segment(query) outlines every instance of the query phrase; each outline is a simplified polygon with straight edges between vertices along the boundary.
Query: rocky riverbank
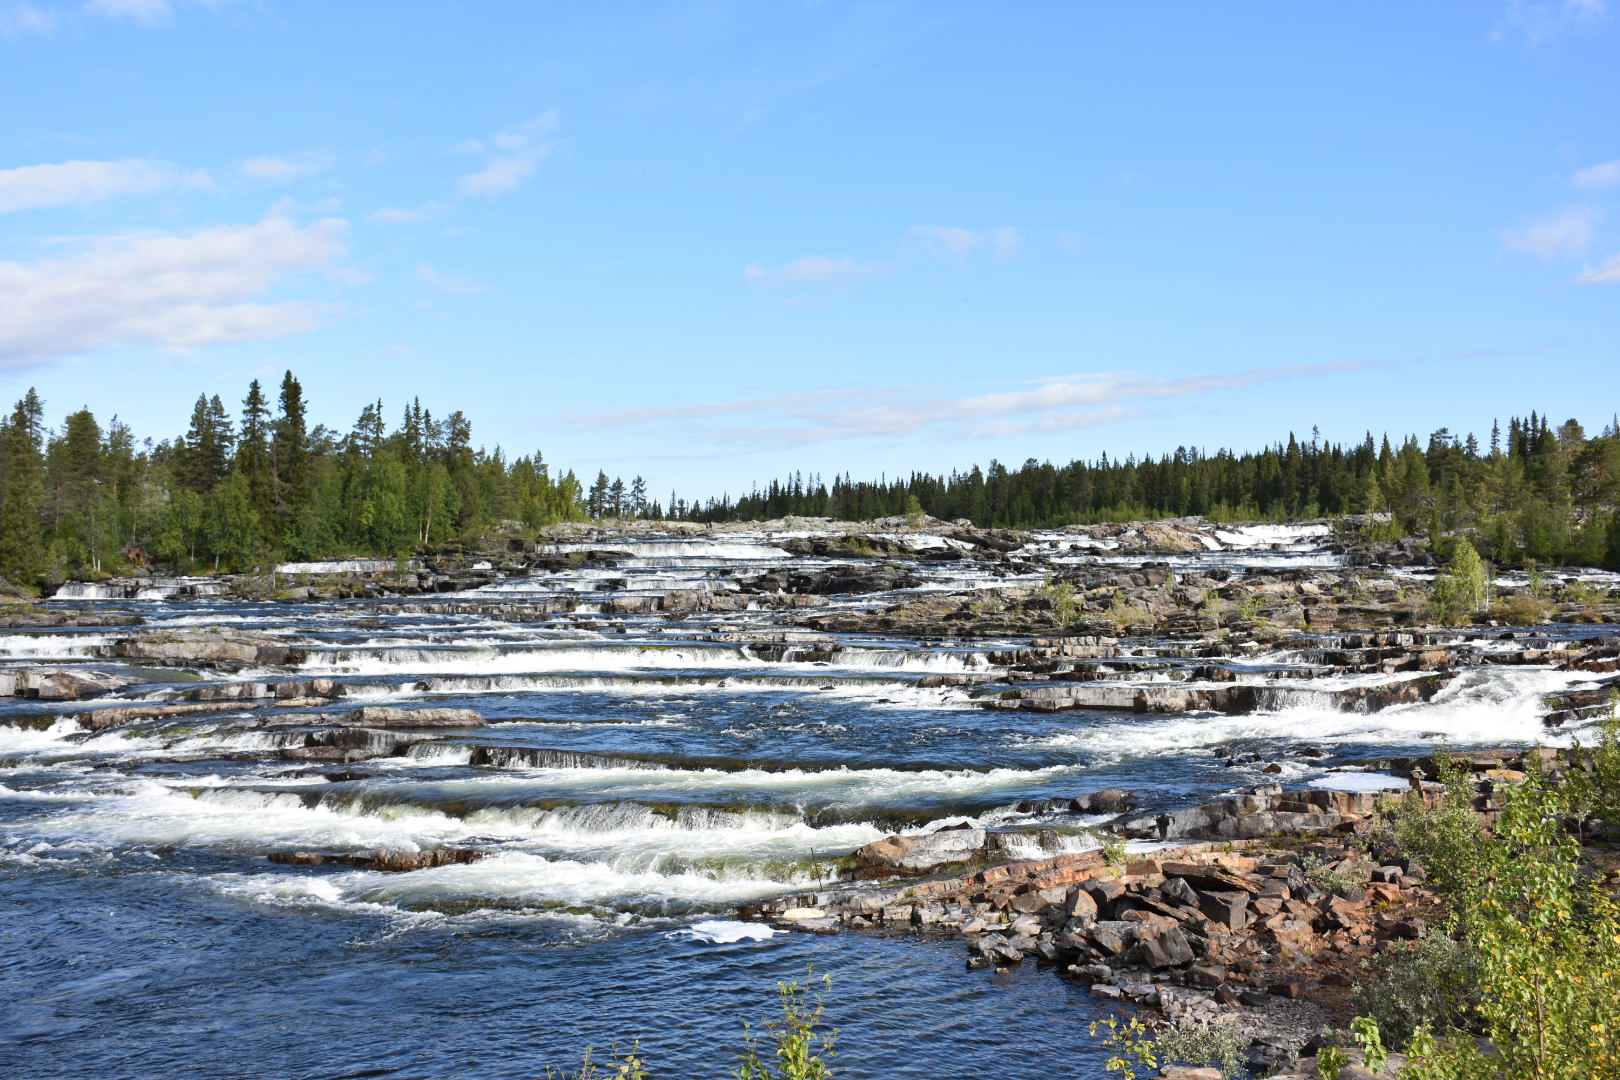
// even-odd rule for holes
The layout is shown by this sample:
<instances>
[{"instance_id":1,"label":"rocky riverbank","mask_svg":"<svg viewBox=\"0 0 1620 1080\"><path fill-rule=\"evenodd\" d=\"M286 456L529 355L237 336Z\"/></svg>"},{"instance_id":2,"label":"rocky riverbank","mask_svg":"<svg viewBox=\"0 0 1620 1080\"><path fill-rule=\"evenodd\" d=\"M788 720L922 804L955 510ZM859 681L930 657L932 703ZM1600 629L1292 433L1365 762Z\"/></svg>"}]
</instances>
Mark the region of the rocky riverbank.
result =
<instances>
[{"instance_id":1,"label":"rocky riverbank","mask_svg":"<svg viewBox=\"0 0 1620 1080\"><path fill-rule=\"evenodd\" d=\"M1418 939L1443 913L1422 866L1390 855L1387 816L1403 775L1418 798L1434 805L1443 795L1434 758L1378 762L1392 781L1389 792L1263 789L1178 813L1134 817L1126 810L1098 827L1107 833L1160 841L1196 836L1220 838L1193 844L1159 844L1127 854L1122 847L1020 862L998 862L965 872L930 873L984 859L983 830L948 825L922 836L892 836L859 849L848 859L851 878L889 878L887 885L846 885L745 906L742 914L800 933L901 932L960 939L967 945L968 966L1005 968L1033 960L1089 987L1092 995L1149 1008L1172 1020L1228 1025L1250 1037L1249 1065L1267 1076L1314 1052L1324 1029L1347 1022L1346 990L1375 975L1377 962ZM1571 769L1590 768L1590 759L1555 750L1471 752L1456 758L1480 780L1475 810L1488 818L1500 809L1501 786L1520 782L1532 766L1556 777ZM1088 811L1121 809L1135 801L1129 793L1112 791L1077 797L1076 804ZM1620 839L1620 828L1602 826L1595 839ZM1197 1078L1197 1070L1166 1069L1165 1076ZM1312 1068L1289 1076L1316 1076Z\"/></svg>"}]
</instances>

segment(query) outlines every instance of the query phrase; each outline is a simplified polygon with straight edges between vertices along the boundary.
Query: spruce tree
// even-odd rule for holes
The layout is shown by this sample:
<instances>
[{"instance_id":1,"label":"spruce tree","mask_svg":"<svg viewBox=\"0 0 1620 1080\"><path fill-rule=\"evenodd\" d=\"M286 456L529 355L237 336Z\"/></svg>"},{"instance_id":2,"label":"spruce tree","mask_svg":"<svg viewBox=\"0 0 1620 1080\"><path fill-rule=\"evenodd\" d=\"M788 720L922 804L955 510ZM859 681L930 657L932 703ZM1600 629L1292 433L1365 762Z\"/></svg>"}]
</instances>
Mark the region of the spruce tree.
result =
<instances>
[{"instance_id":1,"label":"spruce tree","mask_svg":"<svg viewBox=\"0 0 1620 1080\"><path fill-rule=\"evenodd\" d=\"M21 584L29 584L44 571L46 564L41 523L43 496L43 404L31 387L9 416L0 421L0 573Z\"/></svg>"}]
</instances>

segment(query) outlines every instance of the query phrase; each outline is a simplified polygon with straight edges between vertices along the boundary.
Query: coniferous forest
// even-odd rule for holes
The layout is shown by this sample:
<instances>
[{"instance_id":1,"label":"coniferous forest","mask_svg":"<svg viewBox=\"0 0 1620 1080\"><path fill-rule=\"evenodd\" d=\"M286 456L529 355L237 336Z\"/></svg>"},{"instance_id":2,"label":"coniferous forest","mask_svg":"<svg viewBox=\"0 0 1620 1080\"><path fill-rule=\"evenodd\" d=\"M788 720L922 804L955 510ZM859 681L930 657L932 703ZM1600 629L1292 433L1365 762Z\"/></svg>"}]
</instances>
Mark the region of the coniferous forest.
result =
<instances>
[{"instance_id":1,"label":"coniferous forest","mask_svg":"<svg viewBox=\"0 0 1620 1080\"><path fill-rule=\"evenodd\" d=\"M491 533L530 530L561 521L635 517L717 522L801 515L856 520L919 513L991 527L1021 528L1197 515L1223 520L1274 520L1389 512L1391 535L1469 531L1486 557L1499 564L1620 565L1620 434L1614 421L1592 437L1573 419L1557 426L1535 413L1493 427L1486 443L1442 429L1423 439L1367 438L1350 446L1294 437L1261 450L1207 452L1185 447L1158 457L1100 457L1059 466L1030 459L1014 470L995 461L960 472L873 481L799 473L738 498L652 500L641 476L628 483L600 472L587 490L571 472L554 477L539 454L515 458L473 446L470 420L457 410L439 420L417 400L407 404L391 431L382 401L366 404L349 432L308 426L302 386L289 371L273 402L255 380L237 409L214 397L198 397L185 432L160 441L141 439L114 416L104 424L84 408L48 429L44 403L30 390L0 422L0 575L20 585L116 573L133 563L153 562L179 570L243 569L275 560L400 553Z\"/></svg>"}]
</instances>

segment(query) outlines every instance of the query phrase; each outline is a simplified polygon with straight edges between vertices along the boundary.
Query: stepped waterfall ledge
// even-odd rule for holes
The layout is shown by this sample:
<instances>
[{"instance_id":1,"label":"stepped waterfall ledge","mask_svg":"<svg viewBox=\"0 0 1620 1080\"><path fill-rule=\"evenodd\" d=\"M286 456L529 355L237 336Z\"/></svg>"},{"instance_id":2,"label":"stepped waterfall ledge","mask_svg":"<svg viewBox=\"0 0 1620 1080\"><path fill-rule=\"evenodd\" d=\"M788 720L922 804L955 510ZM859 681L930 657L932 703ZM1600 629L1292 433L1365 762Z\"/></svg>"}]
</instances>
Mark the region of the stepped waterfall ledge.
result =
<instances>
[{"instance_id":1,"label":"stepped waterfall ledge","mask_svg":"<svg viewBox=\"0 0 1620 1080\"><path fill-rule=\"evenodd\" d=\"M0 868L17 926L48 930L101 973L82 990L62 981L58 956L24 957L14 936L0 946L26 1006L10 1038L25 1060L112 1052L176 1068L174 1033L193 1029L216 1061L289 1061L288 1072L370 1067L384 1014L435 1011L442 994L471 995L432 1042L393 1032L438 1075L454 1060L494 1062L487 1025L509 1038L539 1023L552 1061L624 1037L637 1009L672 1018L630 1033L667 1068L690 1068L736 1024L726 970L830 971L837 983L828 1011L862 1052L839 1075L876 1078L902 1061L955 1076L965 1060L1015 1076L1050 1076L1054 1061L1101 1062L1085 1026L1130 1000L1188 1017L1229 1010L1279 1053L1298 1048L1324 1017L1309 991L1333 949L1335 927L1287 906L1310 894L1303 874L1371 813L1380 793L1427 782L1437 749L1475 753L1482 769L1513 769L1522 748L1568 746L1608 713L1620 665L1616 578L1593 570L1501 578L1498 599L1534 593L1543 622L1433 625L1429 597L1437 568L1324 523L1235 528L1195 520L1019 533L937 522L792 520L754 525L554 526L539 537L391 559L279 565L275 599L251 576L134 585L69 583L40 605L0 617ZM311 978L330 989L347 1032L341 1047L312 1047L279 1024L229 1034L220 1011ZM1367 933L1396 938L1411 930L1412 882L1393 872L1382 882L1392 914ZM114 1018L159 1001L163 1012L136 1030ZM176 965L164 942L179 935L193 959ZM507 1013L500 985L532 1003ZM1233 941L1196 929L1189 911Z\"/></svg>"}]
</instances>

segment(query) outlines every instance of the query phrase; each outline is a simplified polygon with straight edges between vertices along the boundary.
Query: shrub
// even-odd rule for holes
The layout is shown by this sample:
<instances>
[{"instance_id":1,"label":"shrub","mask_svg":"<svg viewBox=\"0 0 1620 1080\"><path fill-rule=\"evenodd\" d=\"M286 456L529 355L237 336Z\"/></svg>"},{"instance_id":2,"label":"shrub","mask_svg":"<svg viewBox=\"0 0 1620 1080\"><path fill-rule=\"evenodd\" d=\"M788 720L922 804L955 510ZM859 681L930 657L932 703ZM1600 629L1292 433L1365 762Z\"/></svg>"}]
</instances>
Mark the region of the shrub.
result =
<instances>
[{"instance_id":1,"label":"shrub","mask_svg":"<svg viewBox=\"0 0 1620 1080\"><path fill-rule=\"evenodd\" d=\"M1455 1023L1420 1024L1408 1045L1412 1063L1402 1074L1405 1080L1615 1080L1620 1077L1620 1025L1613 1024L1614 1002L1620 995L1620 903L1580 869L1580 844L1563 830L1573 807L1569 793L1558 789L1534 765L1523 784L1505 789L1501 812L1488 831L1476 821L1466 829L1456 814L1471 792L1463 774L1450 762L1446 763L1447 795L1438 808L1405 807L1398 829L1414 853L1423 857L1449 907L1449 931L1470 944L1475 963L1477 999L1466 1006L1463 1021L1483 1035L1491 1054Z\"/></svg>"},{"instance_id":2,"label":"shrub","mask_svg":"<svg viewBox=\"0 0 1620 1080\"><path fill-rule=\"evenodd\" d=\"M1547 603L1526 590L1502 599L1491 606L1489 613L1491 618L1511 625L1532 625L1544 622L1549 614L1549 609Z\"/></svg>"},{"instance_id":3,"label":"shrub","mask_svg":"<svg viewBox=\"0 0 1620 1080\"><path fill-rule=\"evenodd\" d=\"M776 1066L760 1057L761 1039L745 1024L745 1048L740 1067L733 1073L737 1080L826 1080L831 1074L827 1061L836 1056L835 1047L838 1031L817 1031L824 1012L823 995L817 995L812 1004L809 987L796 981L778 983L782 1017L765 1022L764 1026L773 1049L768 1056L778 1060ZM830 977L822 975L823 986L830 986ZM815 977L811 970L807 983Z\"/></svg>"},{"instance_id":4,"label":"shrub","mask_svg":"<svg viewBox=\"0 0 1620 1080\"><path fill-rule=\"evenodd\" d=\"M1466 945L1444 934L1432 932L1405 949L1382 958L1374 974L1351 990L1350 1003L1358 1014L1376 1020L1384 1039L1396 1049L1404 1049L1420 1027L1441 1030L1465 1028L1470 1022L1466 1013L1478 1003L1476 958Z\"/></svg>"},{"instance_id":5,"label":"shrub","mask_svg":"<svg viewBox=\"0 0 1620 1080\"><path fill-rule=\"evenodd\" d=\"M1247 1075L1246 1053L1250 1040L1229 1022L1201 1024L1184 1020L1179 1020L1155 1033L1153 1039L1155 1054L1160 1065L1176 1062L1193 1066L1213 1066L1219 1068L1225 1080L1236 1080Z\"/></svg>"},{"instance_id":6,"label":"shrub","mask_svg":"<svg viewBox=\"0 0 1620 1080\"><path fill-rule=\"evenodd\" d=\"M1307 882L1326 892L1342 896L1367 883L1371 868L1357 860L1333 864L1316 855L1308 855L1301 858L1299 866Z\"/></svg>"}]
</instances>

